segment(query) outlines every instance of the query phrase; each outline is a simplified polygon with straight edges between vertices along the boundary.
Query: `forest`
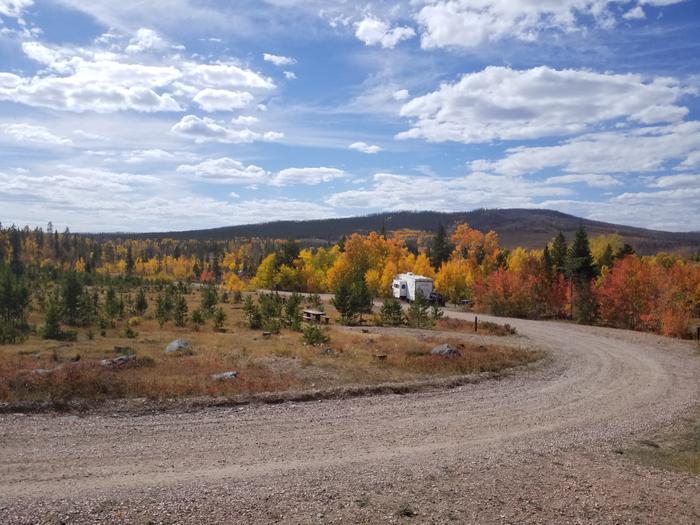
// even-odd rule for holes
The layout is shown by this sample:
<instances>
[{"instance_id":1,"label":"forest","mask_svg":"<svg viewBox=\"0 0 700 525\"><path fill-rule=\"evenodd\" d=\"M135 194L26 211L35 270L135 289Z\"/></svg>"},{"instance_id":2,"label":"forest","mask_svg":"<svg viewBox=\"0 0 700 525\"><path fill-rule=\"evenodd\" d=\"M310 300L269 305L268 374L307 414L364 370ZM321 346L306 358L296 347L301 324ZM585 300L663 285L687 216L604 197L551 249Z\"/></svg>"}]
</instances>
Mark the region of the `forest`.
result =
<instances>
[{"instance_id":1,"label":"forest","mask_svg":"<svg viewBox=\"0 0 700 525\"><path fill-rule=\"evenodd\" d=\"M31 334L57 339L73 337L71 327L93 327L97 330L145 313L182 325L199 323L202 311L189 312L177 295L195 282L233 293L262 289L334 294L345 302L357 290L371 306L371 298L389 298L391 282L398 272L412 272L433 278L437 291L454 304L469 302L477 312L535 319L570 319L577 322L653 332L674 337L690 337L694 321L700 316L700 264L697 257L665 252L641 256L616 233L589 237L583 226L568 240L561 232L540 249L503 248L495 231L482 232L462 222L445 229L441 224L436 232L406 231L353 234L334 243L304 247L298 241L243 238L217 241L199 240L102 238L56 231L50 222L45 230L0 226L0 342L18 343ZM146 292L161 291L149 307L145 299ZM41 316L41 322L30 324L29 313Z\"/></svg>"}]
</instances>

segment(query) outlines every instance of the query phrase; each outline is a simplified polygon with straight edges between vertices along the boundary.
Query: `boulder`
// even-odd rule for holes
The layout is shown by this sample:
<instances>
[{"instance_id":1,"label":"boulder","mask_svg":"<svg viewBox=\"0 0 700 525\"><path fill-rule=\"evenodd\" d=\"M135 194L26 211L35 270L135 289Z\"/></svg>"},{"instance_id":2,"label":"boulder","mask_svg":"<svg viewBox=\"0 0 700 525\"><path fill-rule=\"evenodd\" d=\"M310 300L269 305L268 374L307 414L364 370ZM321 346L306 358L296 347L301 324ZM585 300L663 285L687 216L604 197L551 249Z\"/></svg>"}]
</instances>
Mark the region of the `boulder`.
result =
<instances>
[{"instance_id":1,"label":"boulder","mask_svg":"<svg viewBox=\"0 0 700 525\"><path fill-rule=\"evenodd\" d=\"M104 359L100 361L100 365L105 368L116 369L123 368L135 362L136 356L132 354L130 355L122 355L115 358L108 359Z\"/></svg>"},{"instance_id":2,"label":"boulder","mask_svg":"<svg viewBox=\"0 0 700 525\"><path fill-rule=\"evenodd\" d=\"M189 342L183 339L176 339L167 345L165 349L165 354L172 354L188 355L192 353Z\"/></svg>"},{"instance_id":3,"label":"boulder","mask_svg":"<svg viewBox=\"0 0 700 525\"><path fill-rule=\"evenodd\" d=\"M449 358L458 357L462 355L460 351L455 347L449 344L443 344L433 348L431 351L431 354Z\"/></svg>"},{"instance_id":4,"label":"boulder","mask_svg":"<svg viewBox=\"0 0 700 525\"><path fill-rule=\"evenodd\" d=\"M220 381L235 380L238 376L240 372L234 371L229 371L210 375L211 379L216 381Z\"/></svg>"}]
</instances>

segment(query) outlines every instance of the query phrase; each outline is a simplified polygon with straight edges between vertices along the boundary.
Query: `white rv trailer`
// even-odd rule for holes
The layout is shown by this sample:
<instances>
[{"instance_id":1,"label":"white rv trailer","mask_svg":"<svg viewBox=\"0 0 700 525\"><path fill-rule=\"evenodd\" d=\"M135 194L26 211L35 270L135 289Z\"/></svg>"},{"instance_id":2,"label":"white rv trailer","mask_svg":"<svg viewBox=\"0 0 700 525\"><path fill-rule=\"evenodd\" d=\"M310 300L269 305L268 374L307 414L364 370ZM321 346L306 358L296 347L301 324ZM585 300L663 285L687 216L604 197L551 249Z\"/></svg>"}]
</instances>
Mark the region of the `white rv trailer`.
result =
<instances>
[{"instance_id":1,"label":"white rv trailer","mask_svg":"<svg viewBox=\"0 0 700 525\"><path fill-rule=\"evenodd\" d=\"M428 300L433 290L433 283L432 279L424 276L414 274L409 272L397 275L393 281L392 286L393 297L411 302L415 300L417 289L422 292L424 299Z\"/></svg>"}]
</instances>

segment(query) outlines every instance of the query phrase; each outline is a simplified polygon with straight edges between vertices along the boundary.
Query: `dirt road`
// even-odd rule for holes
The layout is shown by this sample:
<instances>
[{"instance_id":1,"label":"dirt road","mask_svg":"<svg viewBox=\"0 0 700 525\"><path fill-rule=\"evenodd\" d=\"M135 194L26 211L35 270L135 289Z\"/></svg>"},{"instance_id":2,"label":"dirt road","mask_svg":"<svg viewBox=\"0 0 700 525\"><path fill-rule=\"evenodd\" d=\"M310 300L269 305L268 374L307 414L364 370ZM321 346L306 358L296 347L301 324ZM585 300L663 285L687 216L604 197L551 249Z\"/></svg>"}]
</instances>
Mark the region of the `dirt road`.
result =
<instances>
[{"instance_id":1,"label":"dirt road","mask_svg":"<svg viewBox=\"0 0 700 525\"><path fill-rule=\"evenodd\" d=\"M208 409L192 413L170 413L135 417L124 415L0 415L0 523L216 523L389 523L700 523L700 480L695 477L652 469L632 462L617 449L669 428L700 404L700 358L689 343L643 334L557 323L510 320L526 338L551 350L551 357L544 365L508 377L444 391L291 404ZM471 319L470 314L450 313Z\"/></svg>"}]
</instances>

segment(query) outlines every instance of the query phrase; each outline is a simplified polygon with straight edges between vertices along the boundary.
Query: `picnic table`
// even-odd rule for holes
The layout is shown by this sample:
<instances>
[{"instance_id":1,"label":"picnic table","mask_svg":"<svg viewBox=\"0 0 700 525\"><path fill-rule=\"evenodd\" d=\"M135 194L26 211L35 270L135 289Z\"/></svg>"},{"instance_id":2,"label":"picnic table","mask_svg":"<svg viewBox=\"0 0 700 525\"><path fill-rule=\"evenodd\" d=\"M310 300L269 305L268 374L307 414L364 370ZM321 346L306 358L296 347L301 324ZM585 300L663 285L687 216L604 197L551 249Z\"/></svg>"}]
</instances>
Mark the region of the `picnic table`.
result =
<instances>
[{"instance_id":1,"label":"picnic table","mask_svg":"<svg viewBox=\"0 0 700 525\"><path fill-rule=\"evenodd\" d=\"M323 323L328 324L331 318L324 312L319 310L311 309L306 309L302 311L303 320L307 322L314 322L319 324Z\"/></svg>"}]
</instances>

